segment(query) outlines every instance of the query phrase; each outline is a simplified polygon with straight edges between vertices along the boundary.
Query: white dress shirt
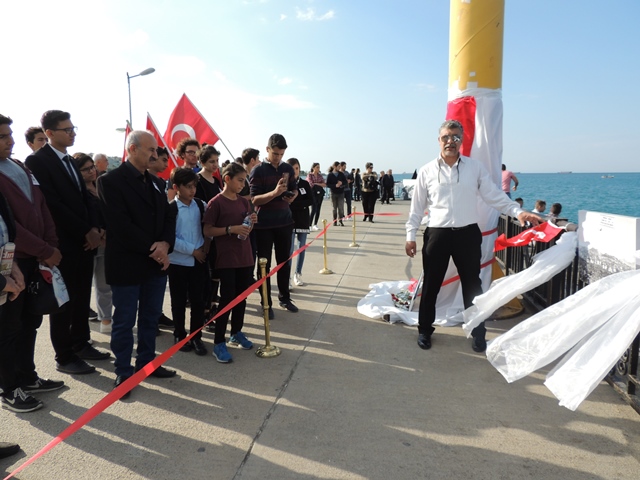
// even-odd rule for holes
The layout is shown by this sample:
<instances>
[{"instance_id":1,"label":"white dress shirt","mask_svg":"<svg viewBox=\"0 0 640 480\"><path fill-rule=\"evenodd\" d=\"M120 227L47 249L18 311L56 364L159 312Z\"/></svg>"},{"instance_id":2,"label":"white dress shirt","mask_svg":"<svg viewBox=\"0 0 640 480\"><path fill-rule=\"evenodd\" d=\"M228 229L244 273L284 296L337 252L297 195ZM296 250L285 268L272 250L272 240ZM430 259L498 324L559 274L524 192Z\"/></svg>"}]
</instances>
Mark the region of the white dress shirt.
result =
<instances>
[{"instance_id":1,"label":"white dress shirt","mask_svg":"<svg viewBox=\"0 0 640 480\"><path fill-rule=\"evenodd\" d=\"M418 173L416 186L413 191L411 206L408 220L406 224L407 241L415 241L417 231L425 214L428 209L427 227L459 228L478 222L477 206L479 198L488 205L503 213L515 217L523 211L517 202L513 201L492 181L488 172L482 164L468 157L461 156L451 168L439 157L423 166Z\"/></svg>"}]
</instances>

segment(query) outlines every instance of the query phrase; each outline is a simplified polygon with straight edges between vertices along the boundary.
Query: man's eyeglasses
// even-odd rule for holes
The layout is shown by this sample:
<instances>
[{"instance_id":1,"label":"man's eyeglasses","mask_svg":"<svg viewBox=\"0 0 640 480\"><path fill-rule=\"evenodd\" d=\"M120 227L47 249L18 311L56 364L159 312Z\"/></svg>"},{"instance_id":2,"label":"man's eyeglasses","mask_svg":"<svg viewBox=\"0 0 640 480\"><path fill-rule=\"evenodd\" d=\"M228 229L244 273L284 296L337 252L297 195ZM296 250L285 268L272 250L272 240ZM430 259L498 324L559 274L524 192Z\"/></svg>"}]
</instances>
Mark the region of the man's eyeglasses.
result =
<instances>
[{"instance_id":1,"label":"man's eyeglasses","mask_svg":"<svg viewBox=\"0 0 640 480\"><path fill-rule=\"evenodd\" d=\"M58 129L50 129L53 131L64 131L67 135L71 135L72 133L76 133L78 129L79 128L75 126L73 127L64 128Z\"/></svg>"},{"instance_id":2,"label":"man's eyeglasses","mask_svg":"<svg viewBox=\"0 0 640 480\"><path fill-rule=\"evenodd\" d=\"M194 155L196 155L197 151L187 151L189 150L185 151L185 154Z\"/></svg>"},{"instance_id":3,"label":"man's eyeglasses","mask_svg":"<svg viewBox=\"0 0 640 480\"><path fill-rule=\"evenodd\" d=\"M91 172L91 171L96 169L95 165L94 165L80 169L80 172L84 173Z\"/></svg>"},{"instance_id":4,"label":"man's eyeglasses","mask_svg":"<svg viewBox=\"0 0 640 480\"><path fill-rule=\"evenodd\" d=\"M447 143L450 141L452 141L456 143L461 142L461 140L462 140L460 135L444 135L440 137L440 141L443 143Z\"/></svg>"}]
</instances>

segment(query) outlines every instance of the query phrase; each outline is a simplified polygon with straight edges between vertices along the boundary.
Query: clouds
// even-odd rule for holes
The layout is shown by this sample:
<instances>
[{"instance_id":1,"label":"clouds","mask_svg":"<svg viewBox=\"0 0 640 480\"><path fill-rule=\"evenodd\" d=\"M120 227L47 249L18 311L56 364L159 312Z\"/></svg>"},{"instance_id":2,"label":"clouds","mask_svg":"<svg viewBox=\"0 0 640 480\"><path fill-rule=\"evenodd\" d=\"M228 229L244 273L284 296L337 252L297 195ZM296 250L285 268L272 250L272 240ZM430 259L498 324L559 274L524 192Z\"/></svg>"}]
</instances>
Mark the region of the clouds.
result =
<instances>
[{"instance_id":1,"label":"clouds","mask_svg":"<svg viewBox=\"0 0 640 480\"><path fill-rule=\"evenodd\" d=\"M335 10L329 10L325 13L321 15L317 14L314 8L308 7L305 11L302 10L296 7L296 19L302 21L321 21L330 20L335 17Z\"/></svg>"}]
</instances>

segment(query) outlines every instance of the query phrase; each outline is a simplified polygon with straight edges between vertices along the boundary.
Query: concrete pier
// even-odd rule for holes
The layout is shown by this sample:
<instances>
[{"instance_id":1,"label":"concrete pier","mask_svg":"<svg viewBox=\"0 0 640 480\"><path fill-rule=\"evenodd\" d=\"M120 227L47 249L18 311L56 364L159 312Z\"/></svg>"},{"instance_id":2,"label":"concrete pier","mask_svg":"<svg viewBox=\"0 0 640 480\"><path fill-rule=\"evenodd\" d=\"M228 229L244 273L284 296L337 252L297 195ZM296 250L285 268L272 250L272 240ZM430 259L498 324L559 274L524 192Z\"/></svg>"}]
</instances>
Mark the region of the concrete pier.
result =
<instances>
[{"instance_id":1,"label":"concrete pier","mask_svg":"<svg viewBox=\"0 0 640 480\"><path fill-rule=\"evenodd\" d=\"M178 371L178 376L168 380L149 378L134 390L128 400L116 402L93 421L16 476L21 480L46 479L80 480L123 479L420 479L637 479L640 471L640 417L604 381L574 413L562 407L542 383L548 369L509 385L481 354L475 354L459 327L437 328L429 352L416 347L417 329L360 316L355 305L368 291L371 283L420 275L420 261L410 261L404 252L404 229L409 203L397 201L388 206L375 205L377 212L402 214L398 216L376 217L373 225L358 218L357 247L348 247L352 240L351 222L329 229L329 267L335 274L322 276L322 243L319 239L307 251L303 274L306 286L293 288L292 298L301 310L297 315L277 308L274 283L275 320L271 321L272 343L283 350L277 358L261 359L252 351L230 349L234 359L232 364L218 364L213 356L179 352L166 363ZM6 475L32 456L111 390L114 378L112 361L94 362L99 373L79 377L56 373L46 317L38 338L36 364L41 377L65 380L66 389L38 395L46 407L33 413L17 414L2 410L0 440L20 442L24 453L0 461L0 468ZM263 344L263 324L257 291L249 297L244 333L258 346ZM495 337L525 317L488 323L488 339ZM99 324L91 323L96 347L109 349L109 336L99 333ZM156 341L159 353L173 344L172 332L165 329ZM204 333L205 344L211 351L213 334ZM163 310L170 316L168 289Z\"/></svg>"}]
</instances>

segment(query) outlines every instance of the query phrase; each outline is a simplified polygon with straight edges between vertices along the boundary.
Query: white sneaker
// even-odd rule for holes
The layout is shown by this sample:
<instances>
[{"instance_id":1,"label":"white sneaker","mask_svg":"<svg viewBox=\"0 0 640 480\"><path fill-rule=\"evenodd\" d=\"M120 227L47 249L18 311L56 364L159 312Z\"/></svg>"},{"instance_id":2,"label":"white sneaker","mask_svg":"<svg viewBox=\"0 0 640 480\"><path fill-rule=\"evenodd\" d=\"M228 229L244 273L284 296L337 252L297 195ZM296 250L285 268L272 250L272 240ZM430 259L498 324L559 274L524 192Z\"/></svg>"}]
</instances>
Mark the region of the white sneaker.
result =
<instances>
[{"instance_id":1,"label":"white sneaker","mask_svg":"<svg viewBox=\"0 0 640 480\"><path fill-rule=\"evenodd\" d=\"M112 331L112 322L108 323L110 324L105 324L101 322L100 325L100 333L111 333Z\"/></svg>"},{"instance_id":2,"label":"white sneaker","mask_svg":"<svg viewBox=\"0 0 640 480\"><path fill-rule=\"evenodd\" d=\"M301 274L295 273L294 274L294 281L295 285L300 286L304 286L304 282L302 280Z\"/></svg>"},{"instance_id":3,"label":"white sneaker","mask_svg":"<svg viewBox=\"0 0 640 480\"><path fill-rule=\"evenodd\" d=\"M310 227L310 231L317 231L320 229L316 226L318 225L314 225Z\"/></svg>"}]
</instances>

